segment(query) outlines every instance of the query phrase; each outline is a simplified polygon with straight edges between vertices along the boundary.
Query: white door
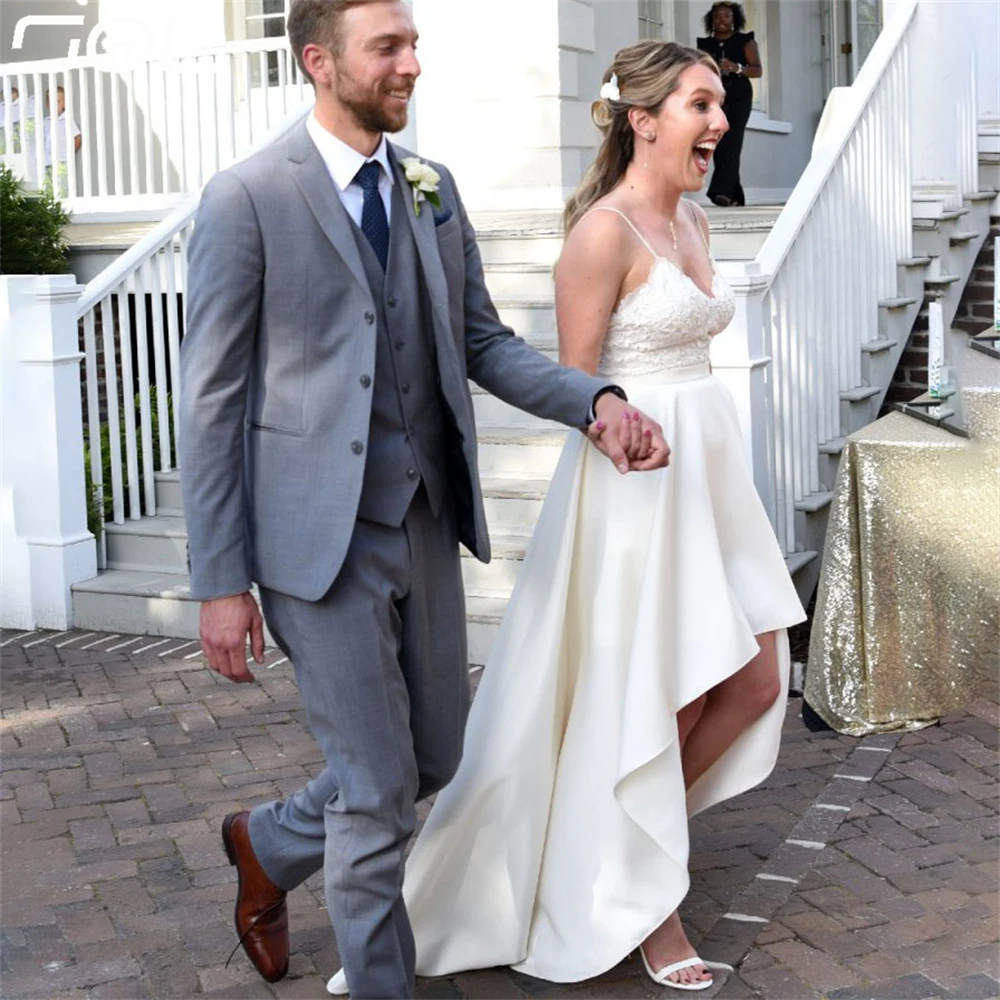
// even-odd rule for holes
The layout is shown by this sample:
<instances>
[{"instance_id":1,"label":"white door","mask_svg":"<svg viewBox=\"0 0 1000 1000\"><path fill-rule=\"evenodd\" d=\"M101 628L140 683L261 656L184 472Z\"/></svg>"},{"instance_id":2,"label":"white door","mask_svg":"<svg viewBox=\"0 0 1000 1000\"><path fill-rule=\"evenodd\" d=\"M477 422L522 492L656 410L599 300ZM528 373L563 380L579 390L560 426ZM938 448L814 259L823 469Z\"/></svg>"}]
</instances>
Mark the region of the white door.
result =
<instances>
[{"instance_id":1,"label":"white door","mask_svg":"<svg viewBox=\"0 0 1000 1000\"><path fill-rule=\"evenodd\" d=\"M850 85L856 77L882 29L882 0L821 0L821 23L824 72L824 86L827 93L835 87Z\"/></svg>"}]
</instances>

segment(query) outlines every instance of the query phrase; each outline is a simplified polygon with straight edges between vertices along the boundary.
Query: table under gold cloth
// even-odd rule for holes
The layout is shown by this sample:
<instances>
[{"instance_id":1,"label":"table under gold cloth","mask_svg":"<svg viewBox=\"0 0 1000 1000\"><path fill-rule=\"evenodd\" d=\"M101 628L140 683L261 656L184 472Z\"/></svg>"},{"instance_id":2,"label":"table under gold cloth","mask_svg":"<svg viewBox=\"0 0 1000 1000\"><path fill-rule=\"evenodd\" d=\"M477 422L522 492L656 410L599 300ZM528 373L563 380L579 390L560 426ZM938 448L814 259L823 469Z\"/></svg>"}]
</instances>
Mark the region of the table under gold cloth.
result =
<instances>
[{"instance_id":1,"label":"table under gold cloth","mask_svg":"<svg viewBox=\"0 0 1000 1000\"><path fill-rule=\"evenodd\" d=\"M804 694L808 704L833 729L852 735L923 728L944 714L973 702L982 681L997 670L1000 593L1000 397L992 375L989 382L962 392L970 441L901 413L892 413L850 436L846 441L832 503L812 631Z\"/></svg>"}]
</instances>

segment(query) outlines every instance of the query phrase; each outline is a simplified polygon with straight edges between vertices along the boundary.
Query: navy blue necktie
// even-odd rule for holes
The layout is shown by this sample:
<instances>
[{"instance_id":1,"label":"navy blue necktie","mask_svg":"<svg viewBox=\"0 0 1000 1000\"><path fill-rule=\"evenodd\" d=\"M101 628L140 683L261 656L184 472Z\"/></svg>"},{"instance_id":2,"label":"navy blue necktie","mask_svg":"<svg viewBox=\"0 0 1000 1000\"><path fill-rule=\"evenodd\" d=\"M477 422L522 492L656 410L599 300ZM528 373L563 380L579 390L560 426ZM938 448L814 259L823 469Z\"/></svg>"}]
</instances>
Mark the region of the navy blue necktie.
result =
<instances>
[{"instance_id":1,"label":"navy blue necktie","mask_svg":"<svg viewBox=\"0 0 1000 1000\"><path fill-rule=\"evenodd\" d=\"M387 267L390 233L385 207L379 189L379 184L382 168L377 161L368 161L359 170L355 177L356 182L362 187L364 194L361 229L368 240L384 271Z\"/></svg>"}]
</instances>

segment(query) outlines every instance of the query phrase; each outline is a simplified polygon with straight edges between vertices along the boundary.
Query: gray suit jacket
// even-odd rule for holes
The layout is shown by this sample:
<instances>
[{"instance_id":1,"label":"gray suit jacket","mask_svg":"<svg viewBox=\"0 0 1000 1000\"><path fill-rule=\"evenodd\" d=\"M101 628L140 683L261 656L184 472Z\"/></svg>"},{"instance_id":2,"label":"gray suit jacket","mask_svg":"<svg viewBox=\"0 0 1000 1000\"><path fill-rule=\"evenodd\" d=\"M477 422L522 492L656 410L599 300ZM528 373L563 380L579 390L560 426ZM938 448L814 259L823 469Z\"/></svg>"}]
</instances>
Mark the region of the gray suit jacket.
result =
<instances>
[{"instance_id":1,"label":"gray suit jacket","mask_svg":"<svg viewBox=\"0 0 1000 1000\"><path fill-rule=\"evenodd\" d=\"M181 351L180 454L193 597L206 599L245 591L252 582L307 600L319 600L336 578L353 532L362 483L372 396L364 380L374 375L376 342L375 307L348 217L322 159L302 123L285 138L213 178L205 188L190 243L186 329ZM477 469L477 442L467 377L513 405L571 426L583 427L594 395L606 382L550 362L501 323L487 291L475 235L449 172L439 164L441 211L425 203L418 218L399 159L407 152L390 147L397 183L402 184L432 310L440 393L449 422L449 480L458 513L460 539L480 560L489 560L490 548Z\"/></svg>"}]
</instances>

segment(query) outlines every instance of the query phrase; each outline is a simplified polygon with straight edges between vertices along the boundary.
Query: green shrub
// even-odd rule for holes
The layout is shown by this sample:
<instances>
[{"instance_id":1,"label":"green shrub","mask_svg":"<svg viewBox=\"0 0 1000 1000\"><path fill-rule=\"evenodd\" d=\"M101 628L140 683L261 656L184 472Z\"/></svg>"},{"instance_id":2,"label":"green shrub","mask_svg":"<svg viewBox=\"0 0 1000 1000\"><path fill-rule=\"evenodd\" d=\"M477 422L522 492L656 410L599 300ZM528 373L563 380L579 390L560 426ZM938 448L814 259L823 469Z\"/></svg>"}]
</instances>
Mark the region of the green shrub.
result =
<instances>
[{"instance_id":1,"label":"green shrub","mask_svg":"<svg viewBox=\"0 0 1000 1000\"><path fill-rule=\"evenodd\" d=\"M69 272L68 248L63 235L63 227L69 222L70 216L52 190L50 181L41 193L26 193L10 168L0 163L0 274L59 274Z\"/></svg>"}]
</instances>

